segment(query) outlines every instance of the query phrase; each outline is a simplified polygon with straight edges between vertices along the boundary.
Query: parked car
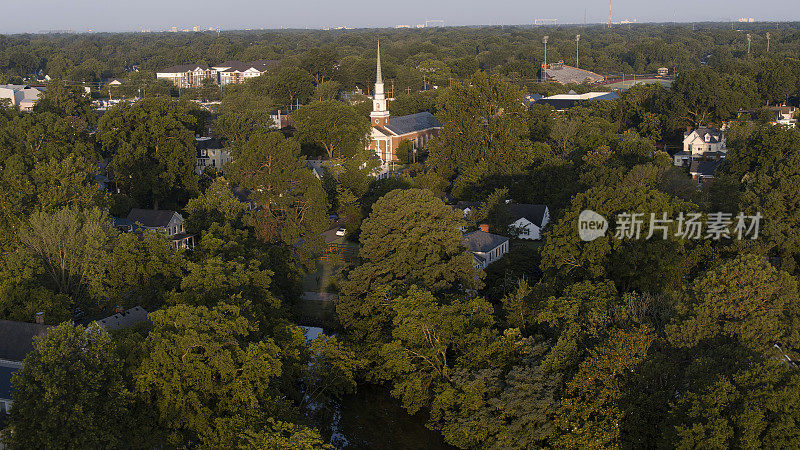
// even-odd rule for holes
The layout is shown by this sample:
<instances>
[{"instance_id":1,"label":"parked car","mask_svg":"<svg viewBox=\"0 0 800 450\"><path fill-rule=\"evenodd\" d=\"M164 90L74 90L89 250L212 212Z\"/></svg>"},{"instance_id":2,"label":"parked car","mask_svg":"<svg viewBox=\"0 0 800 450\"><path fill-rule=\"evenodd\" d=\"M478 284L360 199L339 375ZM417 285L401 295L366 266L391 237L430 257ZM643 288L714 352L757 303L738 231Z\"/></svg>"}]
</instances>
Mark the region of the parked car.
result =
<instances>
[{"instance_id":1,"label":"parked car","mask_svg":"<svg viewBox=\"0 0 800 450\"><path fill-rule=\"evenodd\" d=\"M335 234L337 235L335 236L345 236L346 232L346 228L342 227L337 230Z\"/></svg>"}]
</instances>

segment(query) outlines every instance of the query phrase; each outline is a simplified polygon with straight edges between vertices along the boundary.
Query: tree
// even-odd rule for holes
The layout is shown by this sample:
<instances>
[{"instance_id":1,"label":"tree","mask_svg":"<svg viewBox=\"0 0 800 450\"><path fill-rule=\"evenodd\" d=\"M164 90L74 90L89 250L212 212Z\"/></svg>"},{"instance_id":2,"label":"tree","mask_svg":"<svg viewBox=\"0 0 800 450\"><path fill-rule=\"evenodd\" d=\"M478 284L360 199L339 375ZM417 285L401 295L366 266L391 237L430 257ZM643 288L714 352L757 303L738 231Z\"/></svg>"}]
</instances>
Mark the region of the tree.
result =
<instances>
[{"instance_id":1,"label":"tree","mask_svg":"<svg viewBox=\"0 0 800 450\"><path fill-rule=\"evenodd\" d=\"M279 105L291 108L294 104L302 104L308 101L308 100L314 92L314 78L306 71L295 66L285 66L280 69L272 73L264 74L267 89L271 98Z\"/></svg>"},{"instance_id":2,"label":"tree","mask_svg":"<svg viewBox=\"0 0 800 450\"><path fill-rule=\"evenodd\" d=\"M197 192L197 177L194 173L196 154L194 135L197 119L191 114L188 104L173 101L167 98L146 98L134 104L121 103L108 111L100 120L98 128L99 140L107 151L114 153L113 166L117 181L121 188L142 206L151 206L156 209L165 204L176 207L181 199Z\"/></svg>"},{"instance_id":3,"label":"tree","mask_svg":"<svg viewBox=\"0 0 800 450\"><path fill-rule=\"evenodd\" d=\"M764 257L752 255L742 255L708 272L705 276L695 282L692 294L682 305L683 319L672 327L672 336L676 344L682 346L695 345L702 340L723 337L736 340L746 347L761 351L771 351L776 343L790 351L797 348L800 338L797 330L800 313L798 309L798 294L796 281L787 273L774 268Z\"/></svg>"},{"instance_id":4,"label":"tree","mask_svg":"<svg viewBox=\"0 0 800 450\"><path fill-rule=\"evenodd\" d=\"M262 207L254 216L255 226L264 242L282 242L289 245L301 244L303 251L309 256L321 250L322 241L321 234L327 224L327 204L324 191L320 183L305 166L300 154L300 146L295 140L283 138L283 134L276 132L254 134L243 144L232 148L234 160L229 164L228 173L241 186L251 190L251 196L256 203Z\"/></svg>"},{"instance_id":5,"label":"tree","mask_svg":"<svg viewBox=\"0 0 800 450\"><path fill-rule=\"evenodd\" d=\"M461 220L455 212L427 190L417 189L391 191L374 204L372 212L362 225L360 257L362 264L351 272L342 288L345 294L363 295L378 286L420 285L435 292L462 288L474 288L480 284L478 273L472 264L472 256L464 249L460 230Z\"/></svg>"},{"instance_id":6,"label":"tree","mask_svg":"<svg viewBox=\"0 0 800 450\"><path fill-rule=\"evenodd\" d=\"M318 145L325 149L329 158L351 157L362 152L367 144L370 128L369 121L358 113L354 108L346 103L334 100L316 102L301 108L294 113L294 123L296 130L296 137L302 142L310 143Z\"/></svg>"},{"instance_id":7,"label":"tree","mask_svg":"<svg viewBox=\"0 0 800 450\"><path fill-rule=\"evenodd\" d=\"M186 227L190 232L199 233L209 228L213 223L224 224L229 223L237 227L241 227L248 209L248 204L241 201L234 195L230 182L220 176L199 196L190 200L184 208L188 214L186 218Z\"/></svg>"},{"instance_id":8,"label":"tree","mask_svg":"<svg viewBox=\"0 0 800 450\"><path fill-rule=\"evenodd\" d=\"M529 147L522 139L529 132L522 100L522 93L496 76L479 73L473 76L469 82L458 83L439 96L437 108L439 121L444 125L438 137L431 141L429 163L444 177L450 179L455 178L454 193L458 196L463 189L491 175L507 175L520 172L530 160Z\"/></svg>"},{"instance_id":9,"label":"tree","mask_svg":"<svg viewBox=\"0 0 800 450\"><path fill-rule=\"evenodd\" d=\"M401 163L406 164L410 164L414 162L416 155L415 156L416 151L412 141L405 139L400 142L400 144L395 153Z\"/></svg>"},{"instance_id":10,"label":"tree","mask_svg":"<svg viewBox=\"0 0 800 450\"><path fill-rule=\"evenodd\" d=\"M34 349L26 357L22 369L13 376L14 391L13 395L14 405L11 411L11 421L14 431L10 437L9 448L107 448L124 446L132 439L146 438L135 434L136 427L128 410L132 400L123 383L121 363L115 354L113 342L107 332L95 324L86 328L66 322L51 329L42 337L34 340Z\"/></svg>"},{"instance_id":11,"label":"tree","mask_svg":"<svg viewBox=\"0 0 800 450\"><path fill-rule=\"evenodd\" d=\"M200 436L211 431L215 420L239 416L254 417L285 408L273 386L274 379L281 375L280 350L272 340L248 343L247 339L255 327L233 306L222 304L211 309L204 306L177 305L151 314L153 328L144 343L145 356L136 374L136 390L153 405L159 425L170 432L170 445L186 445L198 441Z\"/></svg>"},{"instance_id":12,"label":"tree","mask_svg":"<svg viewBox=\"0 0 800 450\"><path fill-rule=\"evenodd\" d=\"M24 248L40 262L56 290L77 299L83 296L98 292L103 272L108 261L111 243L118 233L105 212L97 208L83 211L77 208L63 208L52 213L34 212L27 226L21 230L19 238Z\"/></svg>"},{"instance_id":13,"label":"tree","mask_svg":"<svg viewBox=\"0 0 800 450\"><path fill-rule=\"evenodd\" d=\"M131 307L140 305L148 309L160 307L163 303L165 294L179 286L185 264L183 256L173 250L168 239L160 233L123 233L114 242L102 280L104 296L117 306Z\"/></svg>"}]
</instances>

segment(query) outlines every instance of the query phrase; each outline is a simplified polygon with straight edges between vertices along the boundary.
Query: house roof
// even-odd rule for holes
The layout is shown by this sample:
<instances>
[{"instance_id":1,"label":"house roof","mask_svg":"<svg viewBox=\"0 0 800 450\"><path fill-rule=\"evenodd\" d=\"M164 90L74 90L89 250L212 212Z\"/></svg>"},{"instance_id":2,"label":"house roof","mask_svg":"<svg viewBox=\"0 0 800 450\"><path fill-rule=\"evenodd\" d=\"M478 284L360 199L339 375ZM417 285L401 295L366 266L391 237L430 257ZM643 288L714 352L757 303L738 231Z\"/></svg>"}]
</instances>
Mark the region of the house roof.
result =
<instances>
[{"instance_id":1,"label":"house roof","mask_svg":"<svg viewBox=\"0 0 800 450\"><path fill-rule=\"evenodd\" d=\"M402 135L425 130L441 127L441 125L434 115L429 112L422 112L414 114L388 118L385 128L397 135Z\"/></svg>"},{"instance_id":2,"label":"house roof","mask_svg":"<svg viewBox=\"0 0 800 450\"><path fill-rule=\"evenodd\" d=\"M695 131L699 137L704 139L705 134L710 134L710 143L716 143L721 142L723 135L722 131L718 129L710 127L700 127L692 132L686 133L686 137L690 136Z\"/></svg>"},{"instance_id":3,"label":"house roof","mask_svg":"<svg viewBox=\"0 0 800 450\"><path fill-rule=\"evenodd\" d=\"M510 203L506 205L506 209L512 221L515 222L520 219L524 218L537 226L541 227L547 210L547 205L523 204Z\"/></svg>"},{"instance_id":4,"label":"house roof","mask_svg":"<svg viewBox=\"0 0 800 450\"><path fill-rule=\"evenodd\" d=\"M216 149L221 149L224 147L219 139L212 138L208 137L201 137L195 139L196 146L197 152L197 157L201 157L201 150Z\"/></svg>"},{"instance_id":5,"label":"house roof","mask_svg":"<svg viewBox=\"0 0 800 450\"><path fill-rule=\"evenodd\" d=\"M466 247L472 252L488 253L510 239L506 237L485 232L479 230L479 231L472 232L464 235L463 240Z\"/></svg>"},{"instance_id":6,"label":"house roof","mask_svg":"<svg viewBox=\"0 0 800 450\"><path fill-rule=\"evenodd\" d=\"M198 69L203 70L207 70L211 69L208 66L199 64L185 64L183 65L178 65L169 67L159 72L160 73L182 73L194 71Z\"/></svg>"},{"instance_id":7,"label":"house roof","mask_svg":"<svg viewBox=\"0 0 800 450\"><path fill-rule=\"evenodd\" d=\"M139 223L149 228L166 227L176 212L171 210L156 210L133 208L128 215L127 219L134 222Z\"/></svg>"},{"instance_id":8,"label":"house roof","mask_svg":"<svg viewBox=\"0 0 800 450\"><path fill-rule=\"evenodd\" d=\"M102 327L109 331L116 330L129 327L141 322L148 321L148 312L140 306L136 306L127 310L122 313L117 313L111 316L95 321Z\"/></svg>"},{"instance_id":9,"label":"house roof","mask_svg":"<svg viewBox=\"0 0 800 450\"><path fill-rule=\"evenodd\" d=\"M713 160L694 160L691 164L690 169L690 173L695 174L706 177L713 177L714 173L719 165L721 161Z\"/></svg>"},{"instance_id":10,"label":"house roof","mask_svg":"<svg viewBox=\"0 0 800 450\"><path fill-rule=\"evenodd\" d=\"M12 361L22 361L25 357L33 348L33 338L42 334L50 327L48 325L23 322L0 320L0 359Z\"/></svg>"},{"instance_id":11,"label":"house roof","mask_svg":"<svg viewBox=\"0 0 800 450\"><path fill-rule=\"evenodd\" d=\"M583 103L600 100L615 100L620 98L619 94L615 92L591 92L583 94L577 94L572 91L567 94L560 94L540 99L536 103L549 105L556 109L567 109Z\"/></svg>"}]
</instances>

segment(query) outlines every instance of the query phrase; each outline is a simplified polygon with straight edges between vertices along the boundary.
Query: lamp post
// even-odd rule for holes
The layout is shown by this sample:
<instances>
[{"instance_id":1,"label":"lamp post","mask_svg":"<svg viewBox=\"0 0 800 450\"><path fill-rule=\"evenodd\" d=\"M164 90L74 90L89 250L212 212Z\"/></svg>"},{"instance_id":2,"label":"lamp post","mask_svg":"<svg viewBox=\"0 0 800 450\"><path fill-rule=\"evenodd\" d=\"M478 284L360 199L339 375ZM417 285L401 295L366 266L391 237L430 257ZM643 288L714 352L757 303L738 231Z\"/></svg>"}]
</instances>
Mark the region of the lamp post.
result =
<instances>
[{"instance_id":1,"label":"lamp post","mask_svg":"<svg viewBox=\"0 0 800 450\"><path fill-rule=\"evenodd\" d=\"M576 41L576 68L580 67L579 66L579 43L581 36L580 34L577 34L575 39Z\"/></svg>"},{"instance_id":2,"label":"lamp post","mask_svg":"<svg viewBox=\"0 0 800 450\"><path fill-rule=\"evenodd\" d=\"M544 61L542 69L543 71L543 79L546 79L546 75L545 72L547 65L547 45L549 37L549 36L545 35L542 40L542 41L544 45Z\"/></svg>"}]
</instances>

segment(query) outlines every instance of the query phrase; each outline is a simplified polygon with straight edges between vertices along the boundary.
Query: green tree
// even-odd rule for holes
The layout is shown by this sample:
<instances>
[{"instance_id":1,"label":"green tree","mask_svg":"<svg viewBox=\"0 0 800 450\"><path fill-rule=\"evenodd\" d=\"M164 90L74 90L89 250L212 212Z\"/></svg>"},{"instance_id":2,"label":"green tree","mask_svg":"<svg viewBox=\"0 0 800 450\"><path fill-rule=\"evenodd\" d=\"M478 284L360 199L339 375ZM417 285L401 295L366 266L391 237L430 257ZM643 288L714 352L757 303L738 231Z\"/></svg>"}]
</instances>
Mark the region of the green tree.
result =
<instances>
[{"instance_id":1,"label":"green tree","mask_svg":"<svg viewBox=\"0 0 800 450\"><path fill-rule=\"evenodd\" d=\"M230 164L228 173L239 185L251 190L251 197L261 208L254 216L254 224L261 238L268 242L282 242L289 245L302 244L301 248L306 255L311 255L321 250L323 242L321 234L327 224L327 204L324 191L321 184L305 166L297 141L284 138L282 134L277 132L255 134L243 144L232 148L234 160Z\"/></svg>"},{"instance_id":2,"label":"green tree","mask_svg":"<svg viewBox=\"0 0 800 450\"><path fill-rule=\"evenodd\" d=\"M197 177L194 173L196 154L194 135L197 118L191 114L189 105L164 98L146 98L134 104L122 103L109 110L98 123L98 138L106 150L114 154L112 163L117 182L124 191L142 206L151 206L156 210L161 205L176 207L179 201L197 192Z\"/></svg>"},{"instance_id":3,"label":"green tree","mask_svg":"<svg viewBox=\"0 0 800 450\"><path fill-rule=\"evenodd\" d=\"M294 113L293 118L296 131L296 136L300 141L315 144L325 149L329 158L351 157L363 152L368 140L370 128L368 119L361 115L351 106L346 103L334 100L316 102L301 108Z\"/></svg>"},{"instance_id":4,"label":"green tree","mask_svg":"<svg viewBox=\"0 0 800 450\"><path fill-rule=\"evenodd\" d=\"M186 227L190 232L197 233L208 229L214 223L223 224L230 223L239 228L243 225L248 209L247 203L242 202L234 195L230 183L225 178L219 177L199 196L190 200L184 208L188 214L186 218Z\"/></svg>"},{"instance_id":5,"label":"green tree","mask_svg":"<svg viewBox=\"0 0 800 450\"><path fill-rule=\"evenodd\" d=\"M52 213L34 212L27 226L22 229L19 236L20 241L24 248L39 261L52 284L58 292L69 295L76 299L98 292L104 270L109 259L111 244L118 233L106 213L97 208L83 211L77 208L63 208Z\"/></svg>"},{"instance_id":6,"label":"green tree","mask_svg":"<svg viewBox=\"0 0 800 450\"><path fill-rule=\"evenodd\" d=\"M414 162L415 156L415 151L414 146L412 141L405 139L400 142L400 144L395 153L399 160L404 164L410 164Z\"/></svg>"},{"instance_id":7,"label":"green tree","mask_svg":"<svg viewBox=\"0 0 800 450\"><path fill-rule=\"evenodd\" d=\"M129 439L148 438L135 435L135 427L128 410L132 400L123 383L121 362L115 354L113 342L107 332L97 325L86 327L65 322L34 341L34 349L26 357L22 369L14 375L14 405L11 411L11 421L14 431L8 442L10 448L71 448L108 448L124 446L129 443Z\"/></svg>"},{"instance_id":8,"label":"green tree","mask_svg":"<svg viewBox=\"0 0 800 450\"><path fill-rule=\"evenodd\" d=\"M248 338L254 330L254 326L233 306L222 304L212 309L202 306L177 305L151 314L153 328L144 343L145 356L136 373L136 390L153 405L159 425L168 431L170 445L186 445L198 442L200 436L211 431L215 420L239 416L258 416L266 411L276 412L286 407L273 387L274 379L281 375L280 351L273 341L248 342Z\"/></svg>"}]
</instances>

